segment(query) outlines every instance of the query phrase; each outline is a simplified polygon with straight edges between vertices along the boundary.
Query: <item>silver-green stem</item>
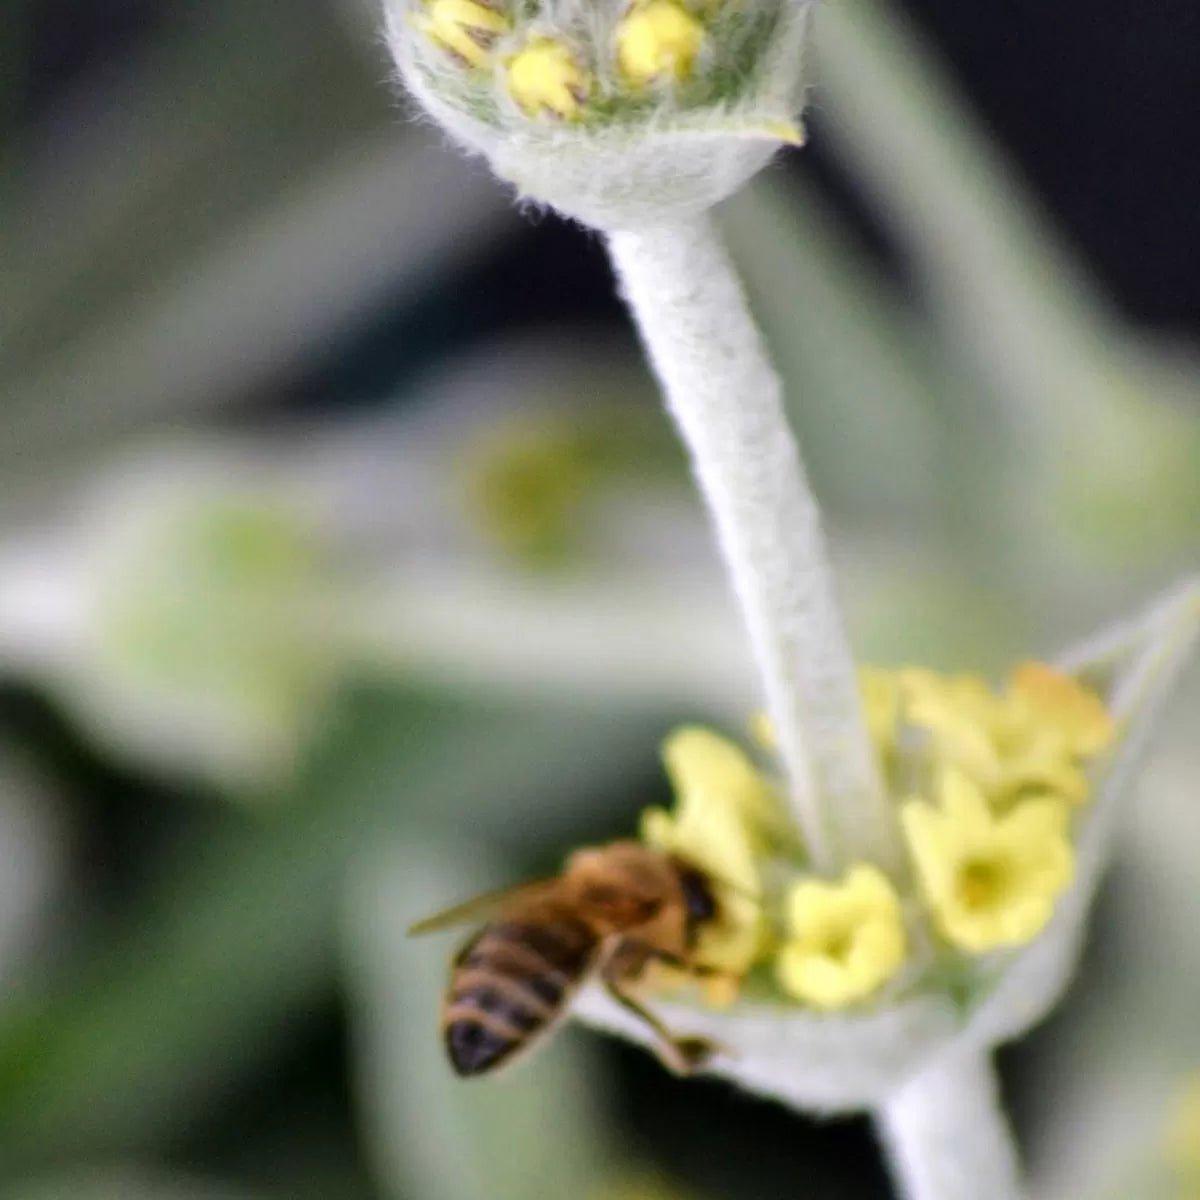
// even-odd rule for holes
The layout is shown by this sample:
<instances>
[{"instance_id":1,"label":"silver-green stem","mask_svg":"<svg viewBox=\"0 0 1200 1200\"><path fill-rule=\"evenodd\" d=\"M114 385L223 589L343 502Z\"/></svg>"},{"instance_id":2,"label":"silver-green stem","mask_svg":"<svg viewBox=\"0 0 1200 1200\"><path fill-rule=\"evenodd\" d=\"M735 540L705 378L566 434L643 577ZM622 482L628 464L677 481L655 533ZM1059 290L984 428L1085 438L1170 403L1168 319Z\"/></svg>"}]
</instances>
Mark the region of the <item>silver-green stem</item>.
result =
<instances>
[{"instance_id":1,"label":"silver-green stem","mask_svg":"<svg viewBox=\"0 0 1200 1200\"><path fill-rule=\"evenodd\" d=\"M890 1098L877 1114L879 1132L900 1194L907 1200L1021 1200L1024 1194L1016 1150L1000 1101L993 1065L985 1052L959 1052L934 1060Z\"/></svg>"},{"instance_id":2,"label":"silver-green stem","mask_svg":"<svg viewBox=\"0 0 1200 1200\"><path fill-rule=\"evenodd\" d=\"M666 396L668 407L688 448L751 639L790 787L793 809L817 870L832 873L861 858L897 869L900 859L895 821L885 800L863 718L855 668L836 599L819 517L782 404L782 387L771 365L733 267L708 216L699 216L668 225L614 233L608 238L613 262Z\"/></svg>"}]
</instances>

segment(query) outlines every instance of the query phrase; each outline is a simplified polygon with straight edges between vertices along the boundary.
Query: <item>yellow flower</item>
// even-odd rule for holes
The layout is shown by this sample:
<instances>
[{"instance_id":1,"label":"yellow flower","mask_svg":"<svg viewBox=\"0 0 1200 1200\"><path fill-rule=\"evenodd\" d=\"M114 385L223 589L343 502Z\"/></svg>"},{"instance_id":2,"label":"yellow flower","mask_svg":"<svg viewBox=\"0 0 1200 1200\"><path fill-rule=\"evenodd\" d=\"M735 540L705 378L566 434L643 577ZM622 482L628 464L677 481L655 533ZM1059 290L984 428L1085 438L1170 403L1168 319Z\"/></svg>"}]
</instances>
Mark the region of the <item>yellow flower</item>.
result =
<instances>
[{"instance_id":1,"label":"yellow flower","mask_svg":"<svg viewBox=\"0 0 1200 1200\"><path fill-rule=\"evenodd\" d=\"M974 954L1028 943L1042 931L1052 915L1055 902L1074 877L1074 854L1067 835L1068 816L1065 804L1053 799L1021 800L1007 814L994 814L976 783L952 768L943 774L940 807L916 798L903 806L902 822L920 884L942 934L955 945Z\"/></svg>"},{"instance_id":2,"label":"yellow flower","mask_svg":"<svg viewBox=\"0 0 1200 1200\"><path fill-rule=\"evenodd\" d=\"M909 668L899 672L901 721L926 731L929 737L931 756L938 764L958 767L985 786L994 786L1000 775L1000 758L992 736L1000 717L999 702L982 679L972 676L943 676L928 670Z\"/></svg>"},{"instance_id":3,"label":"yellow flower","mask_svg":"<svg viewBox=\"0 0 1200 1200\"><path fill-rule=\"evenodd\" d=\"M717 917L703 928L697 948L697 960L707 968L742 975L761 953L765 933L761 904L761 880L757 859L765 837L764 822L774 811L774 791L741 750L726 739L704 728L685 727L672 734L663 745L663 758L677 799L673 815L656 808L642 814L642 838L649 844L688 861L710 877L718 907Z\"/></svg>"},{"instance_id":4,"label":"yellow flower","mask_svg":"<svg viewBox=\"0 0 1200 1200\"><path fill-rule=\"evenodd\" d=\"M1039 662L1025 662L1015 668L1009 680L1009 693L1014 702L1027 710L1032 718L1052 728L1063 738L1071 753L1080 757L1091 757L1108 748L1115 735L1115 723L1099 697L1070 676Z\"/></svg>"},{"instance_id":5,"label":"yellow flower","mask_svg":"<svg viewBox=\"0 0 1200 1200\"><path fill-rule=\"evenodd\" d=\"M477 68L487 64L494 41L510 27L508 21L500 12L477 0L432 0L425 16L418 21L419 28L434 41L468 65Z\"/></svg>"},{"instance_id":6,"label":"yellow flower","mask_svg":"<svg viewBox=\"0 0 1200 1200\"><path fill-rule=\"evenodd\" d=\"M898 972L906 957L907 941L898 897L890 881L874 866L864 864L853 867L841 884L808 879L794 885L786 902L790 935L777 957L777 974L784 991L822 1010L839 1009L867 997Z\"/></svg>"},{"instance_id":7,"label":"yellow flower","mask_svg":"<svg viewBox=\"0 0 1200 1200\"><path fill-rule=\"evenodd\" d=\"M540 38L532 41L508 62L508 84L511 95L526 114L532 116L546 111L567 121L580 118L591 84L587 72L579 65L573 52L566 44L549 38Z\"/></svg>"},{"instance_id":8,"label":"yellow flower","mask_svg":"<svg viewBox=\"0 0 1200 1200\"><path fill-rule=\"evenodd\" d=\"M1018 730L1013 732L1006 745L1003 733L998 734L1001 750L999 768L988 789L989 796L997 810L1005 810L1023 799L1038 798L1059 798L1073 805L1081 805L1089 798L1090 786L1087 776L1077 763L1060 733L1037 723L1026 723Z\"/></svg>"},{"instance_id":9,"label":"yellow flower","mask_svg":"<svg viewBox=\"0 0 1200 1200\"><path fill-rule=\"evenodd\" d=\"M962 771L981 788L989 800L1002 812L1025 798L1054 797L1082 805L1091 790L1081 761L1106 746L1113 736L1113 722L1098 698L1067 676L1043 664L1027 663L1015 670L1006 695L996 694L981 677L966 675L948 676L917 668L864 674L864 697L873 739L891 776L904 764L916 769L898 776L908 784L949 767Z\"/></svg>"},{"instance_id":10,"label":"yellow flower","mask_svg":"<svg viewBox=\"0 0 1200 1200\"><path fill-rule=\"evenodd\" d=\"M649 0L634 6L619 24L617 32L618 61L622 75L635 86L642 86L658 78L684 79L690 74L705 37L702 24L684 8L672 0Z\"/></svg>"}]
</instances>

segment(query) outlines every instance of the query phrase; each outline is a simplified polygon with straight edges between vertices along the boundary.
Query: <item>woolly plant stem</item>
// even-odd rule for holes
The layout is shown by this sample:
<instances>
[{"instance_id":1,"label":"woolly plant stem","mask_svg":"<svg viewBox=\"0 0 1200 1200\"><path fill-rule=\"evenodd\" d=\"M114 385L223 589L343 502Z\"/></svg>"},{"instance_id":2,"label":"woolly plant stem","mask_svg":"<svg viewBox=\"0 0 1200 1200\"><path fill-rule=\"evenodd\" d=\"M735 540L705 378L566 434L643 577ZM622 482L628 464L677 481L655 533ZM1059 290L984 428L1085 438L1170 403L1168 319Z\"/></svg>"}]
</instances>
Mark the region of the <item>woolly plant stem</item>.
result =
<instances>
[{"instance_id":1,"label":"woolly plant stem","mask_svg":"<svg viewBox=\"0 0 1200 1200\"><path fill-rule=\"evenodd\" d=\"M693 465L753 647L782 759L789 777L791 804L817 870L832 873L861 858L894 868L899 860L895 822L886 804L863 719L856 672L836 598L816 505L783 410L781 383L771 365L733 267L708 216L697 216L677 223L609 234L611 258Z\"/></svg>"},{"instance_id":2,"label":"woolly plant stem","mask_svg":"<svg viewBox=\"0 0 1200 1200\"><path fill-rule=\"evenodd\" d=\"M1001 1107L994 1070L986 1052L971 1051L937 1059L902 1087L880 1108L877 1123L899 1193L907 1200L1021 1200L1023 1194L1015 1146Z\"/></svg>"}]
</instances>

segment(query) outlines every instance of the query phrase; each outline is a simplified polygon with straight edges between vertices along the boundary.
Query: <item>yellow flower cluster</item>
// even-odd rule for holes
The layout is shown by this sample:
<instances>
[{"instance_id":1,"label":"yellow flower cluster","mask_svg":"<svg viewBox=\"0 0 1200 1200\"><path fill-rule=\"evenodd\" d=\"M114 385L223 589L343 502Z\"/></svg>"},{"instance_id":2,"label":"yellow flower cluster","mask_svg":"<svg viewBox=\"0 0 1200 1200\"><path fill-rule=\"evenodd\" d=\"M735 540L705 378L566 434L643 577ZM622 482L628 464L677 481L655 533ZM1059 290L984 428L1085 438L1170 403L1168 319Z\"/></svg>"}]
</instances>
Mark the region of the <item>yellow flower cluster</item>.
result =
<instances>
[{"instance_id":1,"label":"yellow flower cluster","mask_svg":"<svg viewBox=\"0 0 1200 1200\"><path fill-rule=\"evenodd\" d=\"M1110 745L1116 732L1111 717L1097 696L1070 677L1041 663L1025 663L1014 669L1004 690L996 693L976 676L941 676L929 671L867 672L863 689L870 727L893 787L904 797L901 818L921 890L941 934L958 949L978 953L1025 944L1042 931L1073 875L1074 857L1070 839L1070 810L1085 803L1090 793L1086 764Z\"/></svg>"},{"instance_id":2,"label":"yellow flower cluster","mask_svg":"<svg viewBox=\"0 0 1200 1200\"><path fill-rule=\"evenodd\" d=\"M899 789L936 783L936 772L949 766L961 770L984 792L990 803L1001 809L1033 796L1052 796L1079 805L1089 794L1083 763L1106 748L1115 736L1112 719L1097 696L1071 678L1045 664L1029 662L1015 668L1004 692L995 692L977 676L945 676L923 669L863 672L863 692L870 730L890 780Z\"/></svg>"},{"instance_id":3,"label":"yellow flower cluster","mask_svg":"<svg viewBox=\"0 0 1200 1200\"><path fill-rule=\"evenodd\" d=\"M1027 944L1044 929L1075 871L1070 816L1089 797L1088 762L1110 747L1115 727L1101 700L1074 679L1041 663L1019 665L999 693L974 676L942 676L925 670L865 671L863 693L869 728L897 803L920 900L934 927L951 948L973 955ZM773 959L774 974L785 993L819 1010L839 1009L873 996L900 972L910 954L904 907L894 883L871 863L854 864L839 881L796 876L798 847L788 829L777 788L736 745L708 730L687 727L668 739L663 752L676 797L674 813L653 809L643 816L643 839L694 864L713 879L719 914L697 947L698 963L740 978L763 959ZM778 930L772 932L765 912L778 910ZM776 882L784 871L793 881L782 889ZM760 740L770 747L773 739L759 726Z\"/></svg>"},{"instance_id":4,"label":"yellow flower cluster","mask_svg":"<svg viewBox=\"0 0 1200 1200\"><path fill-rule=\"evenodd\" d=\"M643 815L642 836L647 843L693 863L711 879L717 906L717 918L702 930L695 954L698 965L738 979L778 948L777 971L785 990L815 1006L831 1010L865 997L894 974L904 960L906 940L897 894L883 873L865 864L852 870L842 885L806 879L795 885L788 903L789 935L777 948L765 915L764 872L774 855L795 851L795 838L788 830L778 790L738 746L709 730L692 727L676 731L664 745L664 758L677 800L673 814L654 808Z\"/></svg>"},{"instance_id":5,"label":"yellow flower cluster","mask_svg":"<svg viewBox=\"0 0 1200 1200\"><path fill-rule=\"evenodd\" d=\"M617 75L635 93L655 84L669 85L689 78L707 38L703 23L682 3L675 0L635 0L616 26L614 47ZM585 53L561 39L537 34L503 61L509 94L527 116L575 122L582 117L596 80L584 64ZM508 18L488 0L430 0L416 25L438 46L468 68L479 69L492 65L495 42L511 28Z\"/></svg>"}]
</instances>

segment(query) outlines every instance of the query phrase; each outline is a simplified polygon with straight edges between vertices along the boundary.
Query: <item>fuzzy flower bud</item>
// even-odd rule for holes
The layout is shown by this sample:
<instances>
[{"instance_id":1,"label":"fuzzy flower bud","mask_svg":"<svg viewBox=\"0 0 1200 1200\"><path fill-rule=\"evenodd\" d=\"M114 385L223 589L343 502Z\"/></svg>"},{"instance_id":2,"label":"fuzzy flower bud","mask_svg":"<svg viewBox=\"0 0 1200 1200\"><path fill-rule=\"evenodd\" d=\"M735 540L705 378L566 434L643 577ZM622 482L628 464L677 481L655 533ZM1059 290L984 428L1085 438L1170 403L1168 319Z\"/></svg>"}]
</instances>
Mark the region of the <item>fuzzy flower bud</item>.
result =
<instances>
[{"instance_id":1,"label":"fuzzy flower bud","mask_svg":"<svg viewBox=\"0 0 1200 1200\"><path fill-rule=\"evenodd\" d=\"M862 863L851 870L844 881L834 884L811 878L794 884L788 898L788 920L791 936L779 954L777 969L780 986L790 995L820 1010L837 1010L871 995L900 970L906 958L906 936L899 897L890 881L876 867Z\"/></svg>"},{"instance_id":2,"label":"fuzzy flower bud","mask_svg":"<svg viewBox=\"0 0 1200 1200\"><path fill-rule=\"evenodd\" d=\"M727 0L702 6L688 0L601 0L585 7L562 0L385 0L389 42L407 87L434 118L467 148L485 155L499 175L513 183L524 196L604 229L627 228L703 211L730 194L764 164L781 142L800 142L796 119L803 99L802 48L810 0Z\"/></svg>"}]
</instances>

